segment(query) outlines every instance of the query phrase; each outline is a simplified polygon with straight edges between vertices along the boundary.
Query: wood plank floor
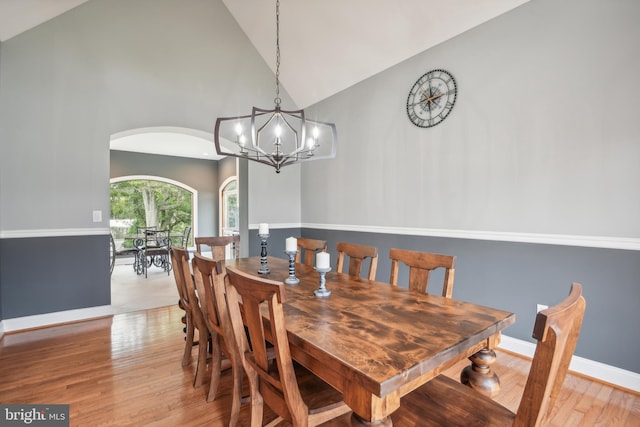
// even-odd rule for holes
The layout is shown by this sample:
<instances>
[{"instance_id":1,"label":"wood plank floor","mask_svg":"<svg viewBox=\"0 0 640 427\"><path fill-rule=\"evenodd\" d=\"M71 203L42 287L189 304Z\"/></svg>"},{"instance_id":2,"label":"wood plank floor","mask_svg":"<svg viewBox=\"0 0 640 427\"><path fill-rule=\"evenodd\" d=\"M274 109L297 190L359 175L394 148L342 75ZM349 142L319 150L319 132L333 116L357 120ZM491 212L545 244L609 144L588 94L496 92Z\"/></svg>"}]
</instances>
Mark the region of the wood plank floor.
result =
<instances>
[{"instance_id":1,"label":"wood plank floor","mask_svg":"<svg viewBox=\"0 0 640 427\"><path fill-rule=\"evenodd\" d=\"M116 315L112 317L6 335L0 343L0 403L70 404L70 426L226 426L230 405L230 375L224 375L218 399L206 404L207 386L192 388L194 364L183 368L180 362L184 345L181 320L182 311L175 306ZM640 426L640 396L596 382L569 375L550 425L559 427L578 426ZM495 369L501 378L502 391L497 400L514 411L517 407L529 367L528 360L500 351ZM249 425L249 407L243 406L239 425ZM456 377L466 362L447 370L448 375ZM272 418L273 414L267 414L266 419Z\"/></svg>"}]
</instances>

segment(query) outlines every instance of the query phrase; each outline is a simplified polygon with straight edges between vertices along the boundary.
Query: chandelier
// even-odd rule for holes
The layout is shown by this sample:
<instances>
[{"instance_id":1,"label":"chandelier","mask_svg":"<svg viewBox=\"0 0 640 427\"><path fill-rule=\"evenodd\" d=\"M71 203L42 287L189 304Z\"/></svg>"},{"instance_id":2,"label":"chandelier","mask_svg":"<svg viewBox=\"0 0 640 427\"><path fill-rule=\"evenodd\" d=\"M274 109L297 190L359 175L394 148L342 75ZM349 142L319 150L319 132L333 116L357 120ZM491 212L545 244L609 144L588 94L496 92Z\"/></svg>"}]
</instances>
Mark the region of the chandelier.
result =
<instances>
[{"instance_id":1,"label":"chandelier","mask_svg":"<svg viewBox=\"0 0 640 427\"><path fill-rule=\"evenodd\" d=\"M276 0L276 71L275 75L276 87L275 108L270 110L254 107L250 115L220 118L216 120L214 136L217 154L225 156L232 156L255 161L275 167L277 174L282 167L307 161L335 157L336 151L337 134L335 124L306 119L304 110L287 111L281 108L279 72L280 64L279 19L279 0Z\"/></svg>"}]
</instances>

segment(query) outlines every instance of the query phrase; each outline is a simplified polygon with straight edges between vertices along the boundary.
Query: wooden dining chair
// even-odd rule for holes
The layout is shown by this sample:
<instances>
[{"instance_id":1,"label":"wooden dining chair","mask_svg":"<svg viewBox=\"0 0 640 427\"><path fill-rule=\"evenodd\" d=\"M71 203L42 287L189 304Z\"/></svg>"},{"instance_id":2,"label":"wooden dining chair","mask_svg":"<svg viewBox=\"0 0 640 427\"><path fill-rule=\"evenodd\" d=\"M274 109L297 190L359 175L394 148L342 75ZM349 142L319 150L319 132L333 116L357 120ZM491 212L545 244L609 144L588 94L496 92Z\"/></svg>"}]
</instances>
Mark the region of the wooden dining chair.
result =
<instances>
[{"instance_id":1,"label":"wooden dining chair","mask_svg":"<svg viewBox=\"0 0 640 427\"><path fill-rule=\"evenodd\" d=\"M237 426L241 402L241 394L243 370L241 357L236 345L229 315L225 292L225 279L226 271L220 260L214 260L196 253L192 261L194 276L202 313L211 337L212 351L210 367L211 375L207 401L211 402L215 399L220 381L222 371L229 366L223 366L223 354L229 363L232 370L233 381L231 414L229 426Z\"/></svg>"},{"instance_id":2,"label":"wooden dining chair","mask_svg":"<svg viewBox=\"0 0 640 427\"><path fill-rule=\"evenodd\" d=\"M336 272L343 272L343 268L345 261L345 255L349 257L348 274L354 276L360 276L363 263L368 257L370 261L367 279L371 280L375 280L378 258L378 251L377 247L339 242L338 242L336 247L338 254Z\"/></svg>"},{"instance_id":3,"label":"wooden dining chair","mask_svg":"<svg viewBox=\"0 0 640 427\"><path fill-rule=\"evenodd\" d=\"M314 266L315 254L320 251L322 252L326 252L327 244L325 240L321 240L306 238L297 238L297 251L295 259L295 263L304 263L305 265Z\"/></svg>"},{"instance_id":4,"label":"wooden dining chair","mask_svg":"<svg viewBox=\"0 0 640 427\"><path fill-rule=\"evenodd\" d=\"M186 333L185 342L185 346L182 359L182 367L191 364L192 358L192 349L195 343L195 333L197 330L198 336L198 355L194 379L194 386L199 387L204 383L208 353L209 335L208 329L198 303L193 280L189 266L189 257L186 249L179 247L171 247L171 255L175 280L179 296L179 305L185 312Z\"/></svg>"},{"instance_id":5,"label":"wooden dining chair","mask_svg":"<svg viewBox=\"0 0 640 427\"><path fill-rule=\"evenodd\" d=\"M408 425L415 426L506 426L535 427L545 425L545 421L553 407L563 384L579 336L585 308L581 284L573 283L568 297L557 306L538 312L532 335L537 341L536 349L522 397L516 414L490 398L442 374L407 395L401 398L400 408L392 414L393 425L398 426Z\"/></svg>"},{"instance_id":6,"label":"wooden dining chair","mask_svg":"<svg viewBox=\"0 0 640 427\"><path fill-rule=\"evenodd\" d=\"M234 235L232 236L222 236L200 237L195 237L196 248L196 252L200 254L206 253L207 246L211 251L212 259L221 260L226 259L226 247L231 244L231 250L232 258L239 258L240 244L240 235Z\"/></svg>"},{"instance_id":7,"label":"wooden dining chair","mask_svg":"<svg viewBox=\"0 0 640 427\"><path fill-rule=\"evenodd\" d=\"M398 284L398 276L400 264L403 263L409 267L409 277L408 288L417 291L426 293L429 285L430 273L434 270L444 268L444 280L442 290L442 297L451 298L453 289L456 257L452 256L392 248L389 252L389 256L392 262L391 264L390 283L395 286Z\"/></svg>"},{"instance_id":8,"label":"wooden dining chair","mask_svg":"<svg viewBox=\"0 0 640 427\"><path fill-rule=\"evenodd\" d=\"M280 417L267 425L275 425L286 420L295 426L316 426L350 411L349 407L343 402L341 394L313 374L292 361L282 304L285 298L283 283L246 274L228 265L227 270L227 297L235 338L241 352L244 356L243 363L249 380L251 397L251 427L262 426L264 402ZM275 364L270 360L268 342L272 343L275 354ZM268 317L270 335L266 335L263 316ZM249 348L244 328L246 322L251 344ZM260 310L263 302L267 302L268 310Z\"/></svg>"}]
</instances>

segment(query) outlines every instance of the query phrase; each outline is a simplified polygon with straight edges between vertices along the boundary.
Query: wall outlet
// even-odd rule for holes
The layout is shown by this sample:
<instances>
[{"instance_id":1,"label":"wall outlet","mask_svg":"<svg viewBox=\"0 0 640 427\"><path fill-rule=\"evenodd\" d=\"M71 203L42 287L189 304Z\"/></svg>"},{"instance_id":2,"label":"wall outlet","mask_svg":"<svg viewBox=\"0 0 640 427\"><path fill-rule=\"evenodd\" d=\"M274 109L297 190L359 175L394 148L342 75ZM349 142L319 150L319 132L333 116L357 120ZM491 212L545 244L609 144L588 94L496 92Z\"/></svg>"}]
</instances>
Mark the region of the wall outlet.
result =
<instances>
[{"instance_id":1,"label":"wall outlet","mask_svg":"<svg viewBox=\"0 0 640 427\"><path fill-rule=\"evenodd\" d=\"M548 306L546 305L541 304L537 304L536 307L536 313L537 313L543 310L548 308Z\"/></svg>"},{"instance_id":2,"label":"wall outlet","mask_svg":"<svg viewBox=\"0 0 640 427\"><path fill-rule=\"evenodd\" d=\"M102 222L102 211L100 210L94 210L93 213L93 222Z\"/></svg>"}]
</instances>

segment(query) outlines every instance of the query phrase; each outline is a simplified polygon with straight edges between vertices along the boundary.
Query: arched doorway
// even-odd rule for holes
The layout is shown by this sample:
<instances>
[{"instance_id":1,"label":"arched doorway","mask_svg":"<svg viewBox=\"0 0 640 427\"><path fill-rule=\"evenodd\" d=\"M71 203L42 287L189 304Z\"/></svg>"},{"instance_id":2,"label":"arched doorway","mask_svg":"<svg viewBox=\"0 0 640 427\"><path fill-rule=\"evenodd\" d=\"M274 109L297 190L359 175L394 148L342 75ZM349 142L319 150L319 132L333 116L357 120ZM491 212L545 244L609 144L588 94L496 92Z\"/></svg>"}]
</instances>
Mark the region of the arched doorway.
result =
<instances>
[{"instance_id":1,"label":"arched doorway","mask_svg":"<svg viewBox=\"0 0 640 427\"><path fill-rule=\"evenodd\" d=\"M119 313L176 304L178 297L173 276L162 269L150 268L147 275L138 275L134 267L135 259L135 250L132 245L139 227L156 227L160 230L169 230L173 244L182 245L183 230L188 227L197 230L198 218L198 191L183 183L162 177L142 175L111 178L110 205L110 228L116 242L117 252L124 254L116 259L116 263L111 278L111 305L114 313ZM188 240L192 241L193 232Z\"/></svg>"},{"instance_id":2,"label":"arched doorway","mask_svg":"<svg viewBox=\"0 0 640 427\"><path fill-rule=\"evenodd\" d=\"M110 228L116 242L117 249L120 247L118 243L124 244L125 248L130 246L123 242L124 236L134 234L137 227L153 227L169 230L177 239L177 234L182 233L188 226L191 230L188 243L192 242L193 236L198 232L198 191L184 183L163 177L142 175L116 177L110 180L111 190Z\"/></svg>"}]
</instances>

